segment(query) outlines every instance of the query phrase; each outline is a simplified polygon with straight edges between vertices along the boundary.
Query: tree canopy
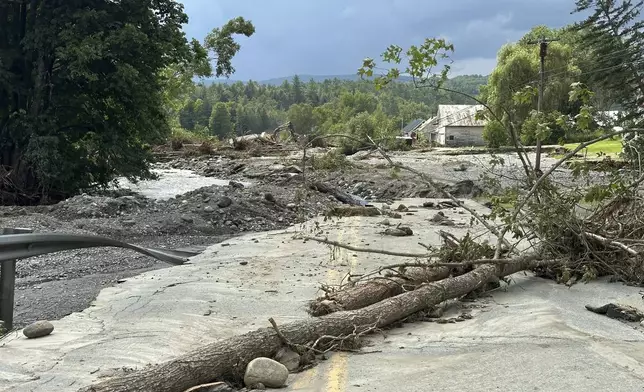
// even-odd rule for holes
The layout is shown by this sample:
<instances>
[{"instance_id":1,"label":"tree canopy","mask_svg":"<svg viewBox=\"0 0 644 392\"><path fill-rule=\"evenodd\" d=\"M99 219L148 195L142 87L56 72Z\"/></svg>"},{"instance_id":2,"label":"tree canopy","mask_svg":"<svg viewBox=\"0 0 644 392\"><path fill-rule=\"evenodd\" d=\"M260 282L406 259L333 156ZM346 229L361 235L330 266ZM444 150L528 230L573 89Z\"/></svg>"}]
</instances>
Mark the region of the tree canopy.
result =
<instances>
[{"instance_id":1,"label":"tree canopy","mask_svg":"<svg viewBox=\"0 0 644 392\"><path fill-rule=\"evenodd\" d=\"M213 32L214 39L202 46L196 41L188 42L181 28L188 20L181 4L172 0L109 1L105 0L30 0L0 2L0 202L5 203L33 203L58 200L86 188L106 185L117 176L125 176L133 180L149 177L150 145L164 140L169 132L167 103L181 93L194 74L212 74L207 59L208 50L217 53L217 75L233 72L230 60L239 47L230 41L233 33L253 34L250 22L239 19Z\"/></svg>"}]
</instances>

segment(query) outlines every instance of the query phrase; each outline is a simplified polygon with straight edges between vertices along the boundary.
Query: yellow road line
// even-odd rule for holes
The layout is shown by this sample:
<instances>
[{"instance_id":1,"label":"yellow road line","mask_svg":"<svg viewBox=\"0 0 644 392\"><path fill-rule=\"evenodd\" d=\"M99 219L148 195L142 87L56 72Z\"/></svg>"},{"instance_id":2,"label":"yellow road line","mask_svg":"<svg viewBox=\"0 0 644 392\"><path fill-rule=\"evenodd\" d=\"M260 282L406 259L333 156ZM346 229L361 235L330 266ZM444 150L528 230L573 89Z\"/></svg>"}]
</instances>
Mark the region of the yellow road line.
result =
<instances>
[{"instance_id":1,"label":"yellow road line","mask_svg":"<svg viewBox=\"0 0 644 392\"><path fill-rule=\"evenodd\" d=\"M327 380L326 392L341 392L345 391L348 377L347 370L348 358L344 352L334 353L330 359L330 365Z\"/></svg>"},{"instance_id":2,"label":"yellow road line","mask_svg":"<svg viewBox=\"0 0 644 392\"><path fill-rule=\"evenodd\" d=\"M328 367L323 374L320 367L314 368L301 375L296 382L291 385L294 390L302 389L308 390L314 386L316 380L321 381L325 381L326 387L325 391L332 392L342 392L346 390L348 379L348 357L346 353L340 352L332 355L328 363ZM331 258L326 276L326 284L339 284L344 275L339 271L334 268L347 263L350 267L350 273L354 272L357 265L357 259L344 248L338 248L335 252L334 258ZM356 229L359 226L361 219L357 216L350 226L350 230L346 230L346 226L338 226L337 241L343 243L343 239L347 237L351 243L355 243L359 241L358 233Z\"/></svg>"}]
</instances>

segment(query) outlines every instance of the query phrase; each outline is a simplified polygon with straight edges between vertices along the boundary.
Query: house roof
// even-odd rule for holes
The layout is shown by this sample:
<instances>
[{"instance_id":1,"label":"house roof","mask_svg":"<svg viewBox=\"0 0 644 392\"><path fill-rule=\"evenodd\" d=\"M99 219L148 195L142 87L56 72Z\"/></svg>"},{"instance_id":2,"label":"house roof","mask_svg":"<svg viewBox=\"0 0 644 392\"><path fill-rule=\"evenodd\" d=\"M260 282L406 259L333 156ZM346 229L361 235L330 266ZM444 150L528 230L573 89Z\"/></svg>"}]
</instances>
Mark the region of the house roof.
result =
<instances>
[{"instance_id":1,"label":"house roof","mask_svg":"<svg viewBox=\"0 0 644 392\"><path fill-rule=\"evenodd\" d=\"M404 134L408 133L412 131L422 124L425 120L423 119L415 119L410 122L402 129L402 133Z\"/></svg>"},{"instance_id":2,"label":"house roof","mask_svg":"<svg viewBox=\"0 0 644 392\"><path fill-rule=\"evenodd\" d=\"M476 112L485 108L483 105L439 105L437 116L431 118L422 123L417 129L421 132L432 132L441 127L452 126L485 126L485 121L476 119Z\"/></svg>"},{"instance_id":3,"label":"house roof","mask_svg":"<svg viewBox=\"0 0 644 392\"><path fill-rule=\"evenodd\" d=\"M477 120L476 117L477 112L486 108L482 105L439 105L438 110L438 115L434 120L435 127L456 126L485 126L485 120Z\"/></svg>"}]
</instances>

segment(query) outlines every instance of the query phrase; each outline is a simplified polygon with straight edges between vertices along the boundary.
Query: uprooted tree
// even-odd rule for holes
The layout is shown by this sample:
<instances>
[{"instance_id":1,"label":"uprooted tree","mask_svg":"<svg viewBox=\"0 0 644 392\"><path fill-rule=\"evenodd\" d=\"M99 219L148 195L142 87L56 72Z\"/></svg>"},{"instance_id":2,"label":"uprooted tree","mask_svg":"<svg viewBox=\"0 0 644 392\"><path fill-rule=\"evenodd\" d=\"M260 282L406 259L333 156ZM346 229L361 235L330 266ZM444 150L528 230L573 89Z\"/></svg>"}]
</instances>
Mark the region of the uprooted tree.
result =
<instances>
[{"instance_id":1,"label":"uprooted tree","mask_svg":"<svg viewBox=\"0 0 644 392\"><path fill-rule=\"evenodd\" d=\"M522 145L513 121L513 112L504 108L495 111L481 100L486 109L481 115L498 120L514 145L521 175L504 182L494 176L494 168L505 164L502 156L493 156L490 165L491 174L485 178L492 201L491 212L485 217L463 204L475 220L498 239L494 245L480 244L468 236L459 239L444 235L445 245L439 249L426 249L417 254L392 251L381 252L393 256L410 258L410 262L386 267L327 292L325 296L312 302L311 312L315 317L307 320L281 325L272 320L270 327L207 345L173 360L88 387L84 391L104 392L129 391L182 391L192 386L218 379L240 380L247 362L259 356L272 357L284 345L303 354L315 355L344 347L340 343L389 325L453 298L459 298L503 277L521 271L530 270L568 285L609 275L622 282L644 284L644 230L641 225L644 202L639 190L644 174L627 155L621 168L612 160L600 161L604 176L593 175L593 166L586 161L575 160L576 154L592 144L629 133L642 132L641 128L614 130L608 127L579 145L554 163L544 167L544 173L536 171L530 155ZM392 82L402 73L410 74L419 87L441 88L449 66L437 73L433 71L448 59L453 47L444 40L427 39L420 47L413 46L403 55L402 47L392 46L382 55L385 62L409 65L403 70L393 68L385 75L376 77L375 84L381 88ZM570 86L570 101L581 108L573 119L562 116L558 120L563 126L574 127L577 133L590 130L590 124L596 124L591 91L584 84L574 83ZM418 179L458 205L459 201L426 174L393 161L381 147L370 138L369 144L393 166L416 174ZM334 242L322 237L305 237L310 240L358 251L372 251ZM375 61L367 58L360 74L374 76ZM513 98L519 100L532 100L533 89L521 89ZM570 168L566 181L555 175L557 168ZM548 130L547 126L539 125L536 137L546 139Z\"/></svg>"}]
</instances>

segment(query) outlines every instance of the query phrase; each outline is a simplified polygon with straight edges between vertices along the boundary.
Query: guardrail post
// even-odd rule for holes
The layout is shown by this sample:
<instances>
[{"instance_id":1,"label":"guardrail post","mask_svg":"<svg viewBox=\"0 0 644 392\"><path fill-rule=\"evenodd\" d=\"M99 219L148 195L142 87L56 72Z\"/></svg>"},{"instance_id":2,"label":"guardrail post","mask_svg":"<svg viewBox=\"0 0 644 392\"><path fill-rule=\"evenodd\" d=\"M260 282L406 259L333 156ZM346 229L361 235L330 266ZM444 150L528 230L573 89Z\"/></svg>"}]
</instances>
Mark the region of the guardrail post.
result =
<instances>
[{"instance_id":1,"label":"guardrail post","mask_svg":"<svg viewBox=\"0 0 644 392\"><path fill-rule=\"evenodd\" d=\"M15 292L15 284L16 260L10 260L12 261L0 262L0 318L6 331L10 331L13 327L14 300ZM33 230L24 228L2 228L0 231L0 235L33 233Z\"/></svg>"}]
</instances>

